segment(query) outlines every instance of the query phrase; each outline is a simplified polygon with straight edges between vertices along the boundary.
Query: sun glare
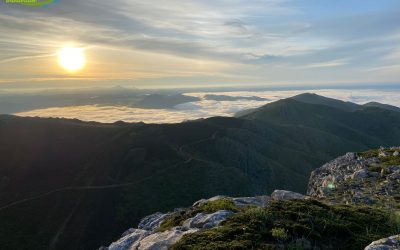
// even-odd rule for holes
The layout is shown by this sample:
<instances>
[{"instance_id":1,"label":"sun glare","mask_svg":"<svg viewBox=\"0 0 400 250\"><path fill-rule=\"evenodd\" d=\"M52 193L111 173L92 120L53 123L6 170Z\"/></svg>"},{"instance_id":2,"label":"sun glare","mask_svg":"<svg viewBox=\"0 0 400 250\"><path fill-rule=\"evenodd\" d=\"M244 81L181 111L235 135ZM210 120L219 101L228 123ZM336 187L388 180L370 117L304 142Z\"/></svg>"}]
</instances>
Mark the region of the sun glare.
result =
<instances>
[{"instance_id":1,"label":"sun glare","mask_svg":"<svg viewBox=\"0 0 400 250\"><path fill-rule=\"evenodd\" d=\"M73 72L77 71L83 68L86 62L83 49L79 48L69 47L64 47L63 49L59 51L58 55L59 59L59 62L62 67L68 71Z\"/></svg>"}]
</instances>

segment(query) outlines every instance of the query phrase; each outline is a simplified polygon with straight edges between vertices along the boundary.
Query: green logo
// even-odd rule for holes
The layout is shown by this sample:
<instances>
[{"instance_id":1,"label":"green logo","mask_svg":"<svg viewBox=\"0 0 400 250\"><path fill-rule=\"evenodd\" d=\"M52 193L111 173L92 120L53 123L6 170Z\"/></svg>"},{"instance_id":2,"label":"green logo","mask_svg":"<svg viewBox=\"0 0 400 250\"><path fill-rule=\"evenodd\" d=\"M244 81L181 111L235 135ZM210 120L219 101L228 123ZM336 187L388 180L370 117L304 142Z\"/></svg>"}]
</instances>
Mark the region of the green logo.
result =
<instances>
[{"instance_id":1,"label":"green logo","mask_svg":"<svg viewBox=\"0 0 400 250\"><path fill-rule=\"evenodd\" d=\"M52 3L56 1L57 0L5 0L6 3L16 4L20 4L23 5L36 7L40 6L44 6Z\"/></svg>"}]
</instances>

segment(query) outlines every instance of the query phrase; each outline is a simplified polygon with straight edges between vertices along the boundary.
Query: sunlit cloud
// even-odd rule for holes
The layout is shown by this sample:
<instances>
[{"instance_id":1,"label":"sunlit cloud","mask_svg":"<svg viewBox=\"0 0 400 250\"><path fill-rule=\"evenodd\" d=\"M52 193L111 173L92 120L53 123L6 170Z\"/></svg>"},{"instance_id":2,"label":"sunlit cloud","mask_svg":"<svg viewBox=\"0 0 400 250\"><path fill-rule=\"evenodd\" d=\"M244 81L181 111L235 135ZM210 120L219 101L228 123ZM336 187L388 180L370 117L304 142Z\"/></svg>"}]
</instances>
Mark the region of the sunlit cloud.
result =
<instances>
[{"instance_id":1,"label":"sunlit cloud","mask_svg":"<svg viewBox=\"0 0 400 250\"><path fill-rule=\"evenodd\" d=\"M306 92L310 92L345 101L349 101L361 104L373 101L394 105L400 107L399 90L384 91L375 89L361 90L337 89L339 90L313 90L279 91L259 91L255 92L249 91L223 92L207 93L201 92L185 93L188 95L201 98L200 101L181 104L172 109L144 109L121 106L104 106L94 105L63 107L57 107L41 109L18 113L17 115L24 116L55 117L72 118L87 121L94 121L112 123L117 121L155 123L175 123L184 121L217 116L231 116L240 111L259 107L268 103L281 99L291 97L298 94ZM241 100L231 101L219 101L207 100L203 97L208 94L213 94L230 96L235 97L252 96L256 96L268 99L264 101Z\"/></svg>"},{"instance_id":2,"label":"sunlit cloud","mask_svg":"<svg viewBox=\"0 0 400 250\"><path fill-rule=\"evenodd\" d=\"M268 0L238 0L172 1L152 0L147 1L129 0L89 0L85 1L72 0L60 2L46 8L30 9L1 2L0 27L0 78L7 81L26 82L32 78L51 79L53 74L59 74L61 79L70 77L57 67L54 54L69 42L78 47L88 47L88 67L78 74L83 78L99 78L111 83L113 79L137 80L148 78L191 77L195 81L205 76L226 82L241 82L244 86L250 79L259 79L259 83L268 84L283 82L298 84L315 81L320 83L351 82L396 82L400 73L375 74L381 67L383 72L398 59L400 8L400 2L395 0L371 1L343 0L327 3L318 1Z\"/></svg>"},{"instance_id":3,"label":"sunlit cloud","mask_svg":"<svg viewBox=\"0 0 400 250\"><path fill-rule=\"evenodd\" d=\"M340 60L335 60L323 62L310 64L308 65L302 66L302 68L322 68L335 67L342 66L348 64L348 60L346 59L338 59Z\"/></svg>"}]
</instances>

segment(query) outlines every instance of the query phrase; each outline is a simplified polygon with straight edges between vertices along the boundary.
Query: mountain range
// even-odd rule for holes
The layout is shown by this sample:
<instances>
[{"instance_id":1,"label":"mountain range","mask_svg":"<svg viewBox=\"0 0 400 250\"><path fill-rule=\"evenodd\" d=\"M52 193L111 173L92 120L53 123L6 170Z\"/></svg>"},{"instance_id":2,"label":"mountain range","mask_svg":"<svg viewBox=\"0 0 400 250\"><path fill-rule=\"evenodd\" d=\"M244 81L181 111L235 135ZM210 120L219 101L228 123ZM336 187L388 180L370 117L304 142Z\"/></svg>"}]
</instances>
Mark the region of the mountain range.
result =
<instances>
[{"instance_id":1,"label":"mountain range","mask_svg":"<svg viewBox=\"0 0 400 250\"><path fill-rule=\"evenodd\" d=\"M75 92L61 91L53 91L25 94L14 94L0 93L0 114L11 114L29 111L37 109L42 109L58 107L83 106L87 105L110 106L119 106L135 108L154 109L172 109L175 105L191 102L199 101L201 98L165 91L159 91L162 93L154 93L148 90L146 91L135 89L128 89L118 86L113 88L103 89L82 90Z\"/></svg>"},{"instance_id":2,"label":"mountain range","mask_svg":"<svg viewBox=\"0 0 400 250\"><path fill-rule=\"evenodd\" d=\"M252 196L271 192L275 189L285 189L305 193L309 174L323 163L349 151L363 151L371 148L400 144L400 113L396 107L375 103L361 105L332 99L312 94L303 94L295 97L274 102L234 117L216 117L175 124L114 123L108 124L62 119L28 118L5 115L0 116L0 237L0 245L6 249L94 249L115 240L125 229L137 223L144 216L157 211L167 211L179 206L188 206L198 199L219 194L231 196Z\"/></svg>"}]
</instances>

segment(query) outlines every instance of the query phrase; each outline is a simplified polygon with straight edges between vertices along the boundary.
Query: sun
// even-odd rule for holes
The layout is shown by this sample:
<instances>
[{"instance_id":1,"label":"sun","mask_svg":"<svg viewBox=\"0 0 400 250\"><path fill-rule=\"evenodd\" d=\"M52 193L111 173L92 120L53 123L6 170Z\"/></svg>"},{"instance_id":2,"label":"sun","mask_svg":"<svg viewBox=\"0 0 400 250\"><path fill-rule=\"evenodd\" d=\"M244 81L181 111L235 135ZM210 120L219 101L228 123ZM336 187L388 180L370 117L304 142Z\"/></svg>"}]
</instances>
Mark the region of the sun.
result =
<instances>
[{"instance_id":1,"label":"sun","mask_svg":"<svg viewBox=\"0 0 400 250\"><path fill-rule=\"evenodd\" d=\"M80 48L70 47L64 47L59 51L58 56L59 62L61 66L65 69L70 72L74 72L79 70L83 68L85 66L86 62L85 56L84 54L84 50Z\"/></svg>"}]
</instances>

